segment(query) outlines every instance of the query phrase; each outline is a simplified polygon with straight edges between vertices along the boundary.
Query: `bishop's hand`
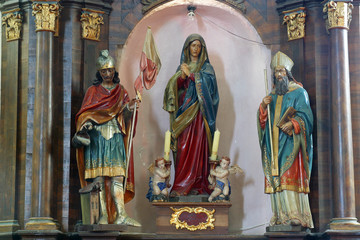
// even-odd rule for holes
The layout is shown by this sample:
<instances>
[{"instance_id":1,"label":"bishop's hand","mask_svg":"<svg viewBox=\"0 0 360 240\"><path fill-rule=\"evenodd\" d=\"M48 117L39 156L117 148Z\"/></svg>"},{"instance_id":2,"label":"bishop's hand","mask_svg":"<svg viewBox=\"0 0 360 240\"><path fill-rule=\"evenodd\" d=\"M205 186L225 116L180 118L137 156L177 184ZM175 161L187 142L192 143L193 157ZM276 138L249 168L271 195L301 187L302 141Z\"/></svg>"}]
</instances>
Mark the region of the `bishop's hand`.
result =
<instances>
[{"instance_id":1,"label":"bishop's hand","mask_svg":"<svg viewBox=\"0 0 360 240\"><path fill-rule=\"evenodd\" d=\"M265 97L264 97L262 101L261 105L264 111L265 109L266 111L267 106L271 103L272 99L273 98L269 95Z\"/></svg>"},{"instance_id":2,"label":"bishop's hand","mask_svg":"<svg viewBox=\"0 0 360 240\"><path fill-rule=\"evenodd\" d=\"M293 124L290 120L289 122L285 123L281 128L282 131L291 136L292 135L292 131L294 128Z\"/></svg>"}]
</instances>

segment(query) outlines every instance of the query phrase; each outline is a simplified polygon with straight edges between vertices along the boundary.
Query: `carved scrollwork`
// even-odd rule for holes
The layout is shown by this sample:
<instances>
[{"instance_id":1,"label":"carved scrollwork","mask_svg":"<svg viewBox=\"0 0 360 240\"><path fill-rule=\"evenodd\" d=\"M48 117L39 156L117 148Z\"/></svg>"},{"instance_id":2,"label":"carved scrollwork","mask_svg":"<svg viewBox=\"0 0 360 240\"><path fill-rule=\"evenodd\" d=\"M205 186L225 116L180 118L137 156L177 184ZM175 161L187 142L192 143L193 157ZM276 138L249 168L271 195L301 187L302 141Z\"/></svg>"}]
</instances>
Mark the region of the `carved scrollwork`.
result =
<instances>
[{"instance_id":1,"label":"carved scrollwork","mask_svg":"<svg viewBox=\"0 0 360 240\"><path fill-rule=\"evenodd\" d=\"M330 1L326 3L325 2L323 9L323 13L325 13L326 25L327 30L334 28L344 28L349 29L351 20L352 20L352 13L353 5L350 3L344 2L340 2Z\"/></svg>"},{"instance_id":2,"label":"carved scrollwork","mask_svg":"<svg viewBox=\"0 0 360 240\"><path fill-rule=\"evenodd\" d=\"M17 40L21 38L22 19L22 15L19 8L14 10L8 11L7 12L3 12L2 23L6 28L6 40L9 41Z\"/></svg>"},{"instance_id":3,"label":"carved scrollwork","mask_svg":"<svg viewBox=\"0 0 360 240\"><path fill-rule=\"evenodd\" d=\"M47 31L56 32L56 20L59 15L61 8L61 6L56 2L46 3L48 2L39 2L37 1L33 3L32 8L33 10L32 15L35 16L36 31Z\"/></svg>"},{"instance_id":4,"label":"carved scrollwork","mask_svg":"<svg viewBox=\"0 0 360 240\"><path fill-rule=\"evenodd\" d=\"M84 8L81 10L83 10L80 21L81 21L82 27L82 35L83 39L93 40L95 41L99 41L100 37L100 29L101 31L100 25L104 24L103 17L104 12Z\"/></svg>"},{"instance_id":5,"label":"carved scrollwork","mask_svg":"<svg viewBox=\"0 0 360 240\"><path fill-rule=\"evenodd\" d=\"M170 224L176 225L176 229L186 229L190 231L203 230L207 229L209 227L210 229L214 229L214 224L212 223L216 220L215 219L213 215L216 209L210 210L200 207L193 208L187 207L185 207L178 209L171 207L170 208L175 212L171 215ZM192 214L199 215L201 214L206 216L206 220L205 218L202 218L206 221L203 221L199 220L197 225L193 225L187 221L185 220L180 220L182 219L181 215L183 214Z\"/></svg>"},{"instance_id":6,"label":"carved scrollwork","mask_svg":"<svg viewBox=\"0 0 360 240\"><path fill-rule=\"evenodd\" d=\"M305 37L305 16L306 18L305 8L301 7L293 10L282 12L285 14L283 20L283 24L287 24L287 28L288 40L293 40L303 38Z\"/></svg>"}]
</instances>

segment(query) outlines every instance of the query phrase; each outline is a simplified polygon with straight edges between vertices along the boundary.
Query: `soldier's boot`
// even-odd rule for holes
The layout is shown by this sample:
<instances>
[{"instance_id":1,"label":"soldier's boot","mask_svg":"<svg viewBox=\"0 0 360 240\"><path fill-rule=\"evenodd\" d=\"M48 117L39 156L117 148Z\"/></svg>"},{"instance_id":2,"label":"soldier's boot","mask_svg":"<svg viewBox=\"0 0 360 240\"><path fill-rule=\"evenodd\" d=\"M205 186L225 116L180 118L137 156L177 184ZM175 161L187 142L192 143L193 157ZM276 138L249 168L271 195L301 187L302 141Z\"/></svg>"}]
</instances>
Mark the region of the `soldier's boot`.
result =
<instances>
[{"instance_id":1,"label":"soldier's boot","mask_svg":"<svg viewBox=\"0 0 360 240\"><path fill-rule=\"evenodd\" d=\"M102 177L98 177L94 180L98 182L99 182L100 188L99 196L100 202L100 217L98 223L99 224L108 224L108 216L106 206L106 196L104 179Z\"/></svg>"},{"instance_id":2,"label":"soldier's boot","mask_svg":"<svg viewBox=\"0 0 360 240\"><path fill-rule=\"evenodd\" d=\"M129 217L126 213L124 203L124 194L123 183L116 180L112 180L111 187L111 191L112 197L115 203L116 208L117 216L114 222L114 224L124 224L124 225L140 227L141 225L140 223L133 219Z\"/></svg>"}]
</instances>

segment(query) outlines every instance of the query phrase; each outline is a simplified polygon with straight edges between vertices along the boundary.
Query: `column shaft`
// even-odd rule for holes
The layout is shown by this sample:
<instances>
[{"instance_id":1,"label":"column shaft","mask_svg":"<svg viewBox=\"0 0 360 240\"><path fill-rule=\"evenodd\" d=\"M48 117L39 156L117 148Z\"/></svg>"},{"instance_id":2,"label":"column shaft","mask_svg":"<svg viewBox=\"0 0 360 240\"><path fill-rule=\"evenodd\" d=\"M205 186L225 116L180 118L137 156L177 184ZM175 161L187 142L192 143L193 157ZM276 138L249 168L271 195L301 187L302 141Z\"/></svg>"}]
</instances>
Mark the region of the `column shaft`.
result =
<instances>
[{"instance_id":1,"label":"column shaft","mask_svg":"<svg viewBox=\"0 0 360 240\"><path fill-rule=\"evenodd\" d=\"M32 212L32 217L49 217L51 214L51 208L50 204L51 202L53 170L51 151L52 126L52 109L53 105L52 96L53 96L52 91L53 79L52 75L53 56L52 52L53 48L53 33L51 32L42 31L37 33L37 48L36 52L37 56L36 67L36 80L35 91L34 114L33 159L33 177Z\"/></svg>"}]
</instances>

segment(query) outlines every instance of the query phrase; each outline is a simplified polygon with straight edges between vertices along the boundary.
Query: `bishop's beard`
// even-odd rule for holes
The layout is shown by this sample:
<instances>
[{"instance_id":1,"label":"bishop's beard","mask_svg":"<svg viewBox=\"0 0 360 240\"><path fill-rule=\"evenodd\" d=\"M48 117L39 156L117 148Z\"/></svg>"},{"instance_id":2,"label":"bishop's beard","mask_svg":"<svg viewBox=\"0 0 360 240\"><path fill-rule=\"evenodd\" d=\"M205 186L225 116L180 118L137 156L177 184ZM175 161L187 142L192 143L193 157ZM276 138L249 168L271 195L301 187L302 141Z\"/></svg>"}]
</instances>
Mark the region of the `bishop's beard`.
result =
<instances>
[{"instance_id":1,"label":"bishop's beard","mask_svg":"<svg viewBox=\"0 0 360 240\"><path fill-rule=\"evenodd\" d=\"M287 76L284 76L280 81L275 78L275 94L278 95L284 95L288 92L289 88L288 89L289 81L289 80Z\"/></svg>"}]
</instances>

